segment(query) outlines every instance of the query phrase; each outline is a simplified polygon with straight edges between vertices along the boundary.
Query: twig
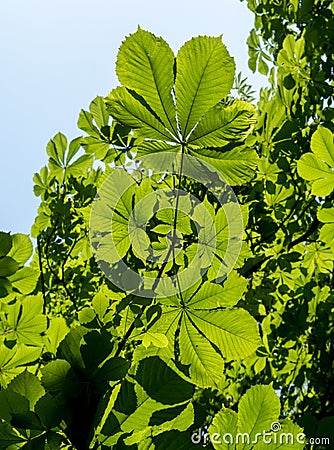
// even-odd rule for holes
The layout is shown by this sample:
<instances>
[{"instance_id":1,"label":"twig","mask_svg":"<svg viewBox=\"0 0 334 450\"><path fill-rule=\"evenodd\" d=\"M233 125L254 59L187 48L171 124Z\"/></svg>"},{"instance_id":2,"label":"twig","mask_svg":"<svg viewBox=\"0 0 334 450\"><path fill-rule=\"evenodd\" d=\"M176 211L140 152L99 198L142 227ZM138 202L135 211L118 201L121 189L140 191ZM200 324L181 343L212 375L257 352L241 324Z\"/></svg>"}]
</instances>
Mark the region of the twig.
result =
<instances>
[{"instance_id":1,"label":"twig","mask_svg":"<svg viewBox=\"0 0 334 450\"><path fill-rule=\"evenodd\" d=\"M179 201L179 192L182 176L183 167L184 151L184 146L182 146L181 161L180 165L179 178L179 188L177 192L174 220L174 228L173 232L172 243L160 268L152 286L152 292L156 289L160 281L162 275L168 262L170 256L174 249L176 237L177 210ZM147 305L144 305L139 313L135 317L122 339L119 343L115 356L119 356L122 350L123 350L128 339L131 335L135 327L137 320L141 318L147 307ZM180 291L181 299L182 295Z\"/></svg>"},{"instance_id":2,"label":"twig","mask_svg":"<svg viewBox=\"0 0 334 450\"><path fill-rule=\"evenodd\" d=\"M42 253L41 249L40 236L38 236L37 239L38 259L39 259L40 279L42 289L43 301L43 314L47 313L46 312L47 299L46 298L45 284L43 268L42 259Z\"/></svg>"}]
</instances>

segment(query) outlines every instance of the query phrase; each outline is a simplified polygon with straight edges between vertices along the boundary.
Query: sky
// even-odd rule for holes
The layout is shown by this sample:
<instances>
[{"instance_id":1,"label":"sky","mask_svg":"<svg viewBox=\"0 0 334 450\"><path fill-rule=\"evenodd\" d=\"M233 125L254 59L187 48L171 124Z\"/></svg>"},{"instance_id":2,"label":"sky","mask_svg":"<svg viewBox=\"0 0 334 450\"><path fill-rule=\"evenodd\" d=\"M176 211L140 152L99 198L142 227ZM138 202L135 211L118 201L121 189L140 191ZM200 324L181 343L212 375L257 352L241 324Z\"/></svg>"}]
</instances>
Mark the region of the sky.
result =
<instances>
[{"instance_id":1,"label":"sky","mask_svg":"<svg viewBox=\"0 0 334 450\"><path fill-rule=\"evenodd\" d=\"M265 82L265 78L251 73L247 65L248 58L246 40L253 23L253 15L247 8L246 3L238 0L170 0L166 1L150 0L51 0L1 0L0 5L0 152L1 159L0 184L0 230L29 234L40 200L34 196L32 176L48 161L45 149L48 141L60 130L71 140L81 134L76 125L80 109L87 109L90 102L97 95L106 96L118 83L115 73L115 62L118 49L125 36L136 31L138 25L167 40L175 53L182 44L193 36L204 35L217 36L223 34L223 41L236 62L237 72L241 71L257 91Z\"/></svg>"}]
</instances>

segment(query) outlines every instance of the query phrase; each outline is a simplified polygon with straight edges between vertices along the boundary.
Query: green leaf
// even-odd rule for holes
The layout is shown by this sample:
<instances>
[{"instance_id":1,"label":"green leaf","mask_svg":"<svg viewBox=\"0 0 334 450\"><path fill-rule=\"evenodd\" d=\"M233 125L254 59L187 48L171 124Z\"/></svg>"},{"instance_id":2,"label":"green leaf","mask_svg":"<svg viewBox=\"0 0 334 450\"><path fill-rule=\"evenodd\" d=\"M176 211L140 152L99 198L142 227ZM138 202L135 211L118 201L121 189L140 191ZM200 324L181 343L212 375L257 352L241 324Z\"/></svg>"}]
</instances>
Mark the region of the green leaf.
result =
<instances>
[{"instance_id":1,"label":"green leaf","mask_svg":"<svg viewBox=\"0 0 334 450\"><path fill-rule=\"evenodd\" d=\"M251 131L255 121L255 107L249 103L242 101L235 101L232 105L226 106L219 104L210 109L202 118L190 136L189 143L206 147L221 147L236 141L244 141Z\"/></svg>"},{"instance_id":2,"label":"green leaf","mask_svg":"<svg viewBox=\"0 0 334 450\"><path fill-rule=\"evenodd\" d=\"M117 397L116 402L113 394L110 398L110 406L107 406L108 415L102 419L103 421L102 434L111 437L102 440L103 444L107 446L115 444L119 438L124 432L129 433L135 433L144 430L148 426L150 418L154 413L166 407L149 397L145 391L140 385L131 383L125 380L122 385Z\"/></svg>"},{"instance_id":3,"label":"green leaf","mask_svg":"<svg viewBox=\"0 0 334 450\"><path fill-rule=\"evenodd\" d=\"M47 191L49 187L50 181L50 175L47 166L43 166L40 172L41 173L35 173L33 177L33 180L35 184L33 188L34 192L35 195L44 197L44 195Z\"/></svg>"},{"instance_id":4,"label":"green leaf","mask_svg":"<svg viewBox=\"0 0 334 450\"><path fill-rule=\"evenodd\" d=\"M293 423L290 419L285 419L279 422L281 427L279 431L271 432L270 435L266 434L266 441L261 440L254 446L254 450L300 450L304 449L306 444L307 440L302 430L298 425ZM268 443L269 439L272 442ZM324 434L321 435L323 438Z\"/></svg>"},{"instance_id":5,"label":"green leaf","mask_svg":"<svg viewBox=\"0 0 334 450\"><path fill-rule=\"evenodd\" d=\"M222 297L221 306L230 307L234 306L237 304L245 290L248 283L248 281L237 273L234 269L229 274L226 280L224 281Z\"/></svg>"},{"instance_id":6,"label":"green leaf","mask_svg":"<svg viewBox=\"0 0 334 450\"><path fill-rule=\"evenodd\" d=\"M66 136L59 132L59 133L54 136L53 139L48 142L46 150L49 157L53 160L55 164L60 166L64 164L65 162L65 153L67 146L67 140Z\"/></svg>"},{"instance_id":7,"label":"green leaf","mask_svg":"<svg viewBox=\"0 0 334 450\"><path fill-rule=\"evenodd\" d=\"M45 429L44 428L39 419L37 415L32 411L23 411L25 412L15 413L12 415L11 424L16 428L20 429L35 430L39 432Z\"/></svg>"},{"instance_id":8,"label":"green leaf","mask_svg":"<svg viewBox=\"0 0 334 450\"><path fill-rule=\"evenodd\" d=\"M23 413L29 411L29 401L19 393L6 390L2 390L0 393L0 402L1 406L0 413L0 417L6 421L10 423L13 414Z\"/></svg>"},{"instance_id":9,"label":"green leaf","mask_svg":"<svg viewBox=\"0 0 334 450\"><path fill-rule=\"evenodd\" d=\"M111 381L115 381L120 380L124 378L128 371L130 366L130 362L125 359L121 357L112 357L102 365L96 373L95 378L97 382Z\"/></svg>"},{"instance_id":10,"label":"green leaf","mask_svg":"<svg viewBox=\"0 0 334 450\"><path fill-rule=\"evenodd\" d=\"M7 255L10 250L12 246L12 237L9 233L1 232L0 233L0 257Z\"/></svg>"},{"instance_id":11,"label":"green leaf","mask_svg":"<svg viewBox=\"0 0 334 450\"><path fill-rule=\"evenodd\" d=\"M204 335L219 348L223 355L228 359L235 359L242 358L254 352L260 344L259 334L256 321L251 317L249 313L242 309L233 309L235 310L213 311L192 310L188 313L190 319L201 332Z\"/></svg>"},{"instance_id":12,"label":"green leaf","mask_svg":"<svg viewBox=\"0 0 334 450\"><path fill-rule=\"evenodd\" d=\"M234 441L237 435L238 431L238 415L235 411L226 408L221 410L214 418L208 430L210 435L213 446L215 449L224 450L235 450L236 446Z\"/></svg>"},{"instance_id":13,"label":"green leaf","mask_svg":"<svg viewBox=\"0 0 334 450\"><path fill-rule=\"evenodd\" d=\"M319 240L320 240L329 246L333 247L334 245L334 238L333 240L334 234L334 223L328 223L324 225L323 225L320 231Z\"/></svg>"},{"instance_id":14,"label":"green leaf","mask_svg":"<svg viewBox=\"0 0 334 450\"><path fill-rule=\"evenodd\" d=\"M47 434L47 441L49 448L49 450L59 450L60 447L61 449L61 444L64 439L64 435L63 437L62 435L52 431L49 431Z\"/></svg>"},{"instance_id":15,"label":"green leaf","mask_svg":"<svg viewBox=\"0 0 334 450\"><path fill-rule=\"evenodd\" d=\"M190 365L190 377L195 384L201 387L217 387L223 376L224 362L222 358L213 348L209 341L202 336L186 317L183 321L182 319L179 341L181 363Z\"/></svg>"},{"instance_id":16,"label":"green leaf","mask_svg":"<svg viewBox=\"0 0 334 450\"><path fill-rule=\"evenodd\" d=\"M160 153L167 152L174 152L176 153L180 151L181 146L174 143L175 144L170 144L165 142L155 141L146 141L142 142L139 142L136 147L138 148L137 156L142 156L153 153L160 152ZM161 164L160 163L159 168L161 168ZM154 164L154 161L151 162Z\"/></svg>"},{"instance_id":17,"label":"green leaf","mask_svg":"<svg viewBox=\"0 0 334 450\"><path fill-rule=\"evenodd\" d=\"M72 140L69 145L69 148L66 159L66 167L72 159L77 153L80 149L81 142L82 138L80 137L79 137Z\"/></svg>"},{"instance_id":18,"label":"green leaf","mask_svg":"<svg viewBox=\"0 0 334 450\"><path fill-rule=\"evenodd\" d=\"M85 369L86 367L88 373L94 375L94 373L98 371L101 364L111 354L113 347L113 340L111 334L106 331L102 329L100 332L96 330L91 331L85 334L83 343L80 348L80 350L84 363Z\"/></svg>"},{"instance_id":19,"label":"green leaf","mask_svg":"<svg viewBox=\"0 0 334 450\"><path fill-rule=\"evenodd\" d=\"M41 433L43 434L37 435L38 436L32 438L22 447L20 448L23 450L45 450L45 443L46 437L45 433Z\"/></svg>"},{"instance_id":20,"label":"green leaf","mask_svg":"<svg viewBox=\"0 0 334 450\"><path fill-rule=\"evenodd\" d=\"M42 338L41 334L47 329L47 321L46 316L42 314L43 308L43 299L41 295L33 296L25 297L21 302L17 301L14 305L8 308L8 322L13 331L13 336L15 336L18 341L24 344L35 345L40 345L42 342Z\"/></svg>"},{"instance_id":21,"label":"green leaf","mask_svg":"<svg viewBox=\"0 0 334 450\"><path fill-rule=\"evenodd\" d=\"M233 186L236 186L251 180L255 175L258 162L258 157L255 151L246 147L236 148L223 152L213 150L194 148L190 149L190 153L215 167L225 178L228 183Z\"/></svg>"},{"instance_id":22,"label":"green leaf","mask_svg":"<svg viewBox=\"0 0 334 450\"><path fill-rule=\"evenodd\" d=\"M266 433L266 439L271 438L270 433L273 427L280 426L278 422L278 418L280 414L280 401L271 385L258 385L250 388L242 397L239 403L238 414L230 409L223 409L217 413L209 428L209 432L214 449L237 450L263 449L266 448L274 449L282 447L273 446L267 441L265 446L262 447L264 433Z\"/></svg>"},{"instance_id":23,"label":"green leaf","mask_svg":"<svg viewBox=\"0 0 334 450\"><path fill-rule=\"evenodd\" d=\"M263 433L263 431L270 431L273 423L276 421L280 413L280 402L272 386L266 385L252 386L242 398L239 403L238 412L238 431L248 434L251 441L253 441L257 433ZM240 446L240 449L248 449L252 448L252 445Z\"/></svg>"},{"instance_id":24,"label":"green leaf","mask_svg":"<svg viewBox=\"0 0 334 450\"><path fill-rule=\"evenodd\" d=\"M201 36L192 39L184 44L178 52L176 62L177 71L175 87L178 119L183 137L184 139L204 114L226 96L229 92L232 86L235 70L234 60L229 54L220 37L213 37Z\"/></svg>"},{"instance_id":25,"label":"green leaf","mask_svg":"<svg viewBox=\"0 0 334 450\"><path fill-rule=\"evenodd\" d=\"M89 168L91 168L93 161L93 156L91 155L82 155L68 166L67 165L66 172L67 175L71 175L75 177L85 176L85 174Z\"/></svg>"},{"instance_id":26,"label":"green leaf","mask_svg":"<svg viewBox=\"0 0 334 450\"><path fill-rule=\"evenodd\" d=\"M7 388L7 391L15 392L19 394L28 400L30 405L30 409L33 409L38 399L44 395L45 391L41 384L40 380L35 376L26 370L15 377L10 383Z\"/></svg>"},{"instance_id":27,"label":"green leaf","mask_svg":"<svg viewBox=\"0 0 334 450\"><path fill-rule=\"evenodd\" d=\"M311 141L311 148L313 152L321 161L325 161L330 167L334 168L334 152L333 133L328 129L324 127L319 126L312 136Z\"/></svg>"},{"instance_id":28,"label":"green leaf","mask_svg":"<svg viewBox=\"0 0 334 450\"><path fill-rule=\"evenodd\" d=\"M88 307L85 307L79 311L78 316L79 322L82 324L87 324L94 320L96 316L94 310L90 307L86 306Z\"/></svg>"},{"instance_id":29,"label":"green leaf","mask_svg":"<svg viewBox=\"0 0 334 450\"><path fill-rule=\"evenodd\" d=\"M67 361L59 359L51 362L41 369L42 377L42 384L46 390L52 393L56 394L63 391L65 387L68 383L68 376L71 366Z\"/></svg>"},{"instance_id":30,"label":"green leaf","mask_svg":"<svg viewBox=\"0 0 334 450\"><path fill-rule=\"evenodd\" d=\"M46 349L55 355L58 347L60 343L65 337L69 330L68 325L67 327L66 320L62 317L52 317L49 326L47 330Z\"/></svg>"},{"instance_id":31,"label":"green leaf","mask_svg":"<svg viewBox=\"0 0 334 450\"><path fill-rule=\"evenodd\" d=\"M180 376L165 364L160 358L153 356L140 361L138 367L135 377L136 381L142 386L151 398L161 403L171 405L183 402L191 398L194 391L193 385L179 377Z\"/></svg>"},{"instance_id":32,"label":"green leaf","mask_svg":"<svg viewBox=\"0 0 334 450\"><path fill-rule=\"evenodd\" d=\"M107 142L101 141L101 139L94 137L89 136L82 139L82 147L85 149L86 153L93 154L95 154L95 158L103 160L105 158L110 148L110 144Z\"/></svg>"},{"instance_id":33,"label":"green leaf","mask_svg":"<svg viewBox=\"0 0 334 450\"><path fill-rule=\"evenodd\" d=\"M183 405L179 407L166 409L158 411L152 415L152 419L155 414L159 415L160 421L164 416L165 421L160 423L160 425L153 425L151 428L147 427L145 429L133 434L125 439L124 438L124 443L128 445L134 444L136 443L140 445L145 438L148 445L149 435L153 436L158 435L166 431L171 430L175 431L177 430L182 431L186 430L190 427L194 420L194 406L190 403L187 405ZM179 413L172 419L171 414L175 415L178 411ZM152 422L154 423L154 419Z\"/></svg>"},{"instance_id":34,"label":"green leaf","mask_svg":"<svg viewBox=\"0 0 334 450\"><path fill-rule=\"evenodd\" d=\"M297 165L298 172L301 177L309 181L312 181L312 195L325 196L330 195L334 188L334 174L333 170L334 166L334 153L333 134L326 128L319 126L312 136L311 141L311 149L313 153L307 153L303 155L298 162Z\"/></svg>"},{"instance_id":35,"label":"green leaf","mask_svg":"<svg viewBox=\"0 0 334 450\"><path fill-rule=\"evenodd\" d=\"M26 441L26 438L23 437L18 434L18 432L11 427L6 423L2 422L0 422L0 449L2 450L6 450L12 446L16 444L19 444Z\"/></svg>"},{"instance_id":36,"label":"green leaf","mask_svg":"<svg viewBox=\"0 0 334 450\"><path fill-rule=\"evenodd\" d=\"M267 63L265 61L263 55L265 55L261 52L259 57L258 64L258 68L259 72L263 75L267 75L268 73L269 68Z\"/></svg>"},{"instance_id":37,"label":"green leaf","mask_svg":"<svg viewBox=\"0 0 334 450\"><path fill-rule=\"evenodd\" d=\"M97 292L94 297L92 301L92 305L95 312L101 321L104 316L105 315L110 303L110 300L107 295L102 289L101 291Z\"/></svg>"},{"instance_id":38,"label":"green leaf","mask_svg":"<svg viewBox=\"0 0 334 450\"><path fill-rule=\"evenodd\" d=\"M12 380L14 376L23 371L22 367L37 360L41 353L41 348L36 348L28 346L21 344L17 344L11 349L9 349L3 345L1 350L0 357L0 385L5 386Z\"/></svg>"},{"instance_id":39,"label":"green leaf","mask_svg":"<svg viewBox=\"0 0 334 450\"><path fill-rule=\"evenodd\" d=\"M106 109L106 107L102 97L101 96L97 96L90 104L89 108L92 115L97 125L100 129L105 126L108 125L109 115Z\"/></svg>"},{"instance_id":40,"label":"green leaf","mask_svg":"<svg viewBox=\"0 0 334 450\"><path fill-rule=\"evenodd\" d=\"M324 223L334 223L334 208L323 208L318 211L317 216L319 220L320 221Z\"/></svg>"},{"instance_id":41,"label":"green leaf","mask_svg":"<svg viewBox=\"0 0 334 450\"><path fill-rule=\"evenodd\" d=\"M17 271L19 266L17 262L15 260L8 256L4 256L4 257L0 259L0 277L5 277L9 276L13 274Z\"/></svg>"},{"instance_id":42,"label":"green leaf","mask_svg":"<svg viewBox=\"0 0 334 450\"><path fill-rule=\"evenodd\" d=\"M62 401L58 398L54 398L48 393L40 398L36 404L35 411L44 426L49 429L53 428L58 426L63 419L65 411L64 405Z\"/></svg>"},{"instance_id":43,"label":"green leaf","mask_svg":"<svg viewBox=\"0 0 334 450\"><path fill-rule=\"evenodd\" d=\"M189 297L186 301L187 305L193 309L211 309L215 308L226 305L222 305L224 291L223 287L218 284L213 283L209 282L205 282L195 293L195 294Z\"/></svg>"},{"instance_id":44,"label":"green leaf","mask_svg":"<svg viewBox=\"0 0 334 450\"><path fill-rule=\"evenodd\" d=\"M165 129L162 123L138 100L124 87L118 87L112 91L105 99L108 110L108 112L120 122L125 125L128 125L137 130L138 136L147 137L153 139L166 140L170 140L170 134Z\"/></svg>"},{"instance_id":45,"label":"green leaf","mask_svg":"<svg viewBox=\"0 0 334 450\"><path fill-rule=\"evenodd\" d=\"M80 129L84 131L88 134L95 137L99 138L100 134L98 129L93 123L93 118L92 114L84 110L81 110L79 116L77 124Z\"/></svg>"},{"instance_id":46,"label":"green leaf","mask_svg":"<svg viewBox=\"0 0 334 450\"><path fill-rule=\"evenodd\" d=\"M313 181L312 186L312 195L325 196L329 195L334 188L334 172L323 162L315 155L308 153L303 155L298 162L297 166L299 175L303 178L309 181Z\"/></svg>"},{"instance_id":47,"label":"green leaf","mask_svg":"<svg viewBox=\"0 0 334 450\"><path fill-rule=\"evenodd\" d=\"M148 331L144 333L142 340L142 344L147 348L148 347L152 344L154 346L159 348L163 348L168 346L168 339L164 334L160 333L153 333Z\"/></svg>"},{"instance_id":48,"label":"green leaf","mask_svg":"<svg viewBox=\"0 0 334 450\"><path fill-rule=\"evenodd\" d=\"M23 267L14 274L9 277L9 280L14 288L15 288L21 293L25 295L30 294L35 289L38 279L40 275L39 272L29 267Z\"/></svg>"},{"instance_id":49,"label":"green leaf","mask_svg":"<svg viewBox=\"0 0 334 450\"><path fill-rule=\"evenodd\" d=\"M2 297L6 297L12 290L12 286L10 282L7 278L0 277L0 298Z\"/></svg>"},{"instance_id":50,"label":"green leaf","mask_svg":"<svg viewBox=\"0 0 334 450\"><path fill-rule=\"evenodd\" d=\"M112 172L113 182L103 184L99 192L99 200L93 203L90 225L92 241L96 240L97 246L97 251L96 256L98 261L105 261L110 264L119 260L124 257L130 246L128 226L128 220L132 211L132 201L134 190L133 185L133 180L130 175L126 172L117 169ZM112 225L112 240L110 236L110 225ZM101 239L100 233L104 231L104 235ZM97 234L97 238L94 238L95 234Z\"/></svg>"},{"instance_id":51,"label":"green leaf","mask_svg":"<svg viewBox=\"0 0 334 450\"><path fill-rule=\"evenodd\" d=\"M127 37L120 47L117 58L116 68L116 72L121 83L126 87L135 91L143 97L147 103L160 118L165 126L175 135L177 135L177 129L175 115L175 108L172 97L172 87L174 83L173 64L174 66L174 55L168 44L160 37L153 36L153 34L138 27L137 32Z\"/></svg>"},{"instance_id":52,"label":"green leaf","mask_svg":"<svg viewBox=\"0 0 334 450\"><path fill-rule=\"evenodd\" d=\"M64 339L60 344L58 350L57 355L65 359L74 367L80 369L84 369L84 361L81 354L80 349L81 342L83 337L88 330L80 326L71 329Z\"/></svg>"},{"instance_id":53,"label":"green leaf","mask_svg":"<svg viewBox=\"0 0 334 450\"><path fill-rule=\"evenodd\" d=\"M152 438L154 444L156 449L171 450L177 449L178 450L189 450L193 449L194 450L198 449L198 445L192 444L189 433L177 431L168 431L158 435L158 436Z\"/></svg>"},{"instance_id":54,"label":"green leaf","mask_svg":"<svg viewBox=\"0 0 334 450\"><path fill-rule=\"evenodd\" d=\"M184 411L187 406L183 404L178 406L160 410L152 414L152 415L150 419L149 425L153 426L162 425L166 422L170 421L174 419L183 411Z\"/></svg>"}]
</instances>

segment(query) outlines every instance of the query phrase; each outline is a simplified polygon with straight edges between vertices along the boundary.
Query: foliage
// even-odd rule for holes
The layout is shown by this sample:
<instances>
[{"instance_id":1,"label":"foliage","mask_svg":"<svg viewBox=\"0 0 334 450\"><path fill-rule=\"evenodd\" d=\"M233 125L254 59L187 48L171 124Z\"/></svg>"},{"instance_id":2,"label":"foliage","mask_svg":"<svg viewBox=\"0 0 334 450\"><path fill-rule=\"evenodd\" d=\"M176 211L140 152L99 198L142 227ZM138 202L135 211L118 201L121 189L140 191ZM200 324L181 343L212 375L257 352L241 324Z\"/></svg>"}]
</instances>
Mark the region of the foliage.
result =
<instances>
[{"instance_id":1,"label":"foliage","mask_svg":"<svg viewBox=\"0 0 334 450\"><path fill-rule=\"evenodd\" d=\"M309 437L325 435L333 421L333 235L333 149L330 59L331 42L325 45L308 24L306 2L289 4L247 1L257 18L250 39L250 67L267 73L266 59L271 61L270 87L261 91L257 110L252 103L252 92L240 75L235 77L233 60L220 38L200 36L185 43L176 56L165 41L140 28L124 40L118 53L116 71L121 84L105 98L97 97L79 114L78 127L86 134L70 141L60 132L47 144L48 163L34 178L34 193L42 199L31 233L38 243L30 263L32 244L27 236L0 233L1 352L0 357L0 449L160 449L223 448L228 449L305 448L297 439L303 428ZM321 27L328 35L333 23L333 9L329 2L313 2L315 30ZM251 441L259 434L257 443L218 443L212 436L228 432L233 435L247 433ZM264 433L274 438L290 432L295 443L266 444ZM122 262L139 276L137 285L124 270L117 280ZM215 183L221 187L219 195L212 188ZM288 23L279 20L288 11Z\"/></svg>"}]
</instances>

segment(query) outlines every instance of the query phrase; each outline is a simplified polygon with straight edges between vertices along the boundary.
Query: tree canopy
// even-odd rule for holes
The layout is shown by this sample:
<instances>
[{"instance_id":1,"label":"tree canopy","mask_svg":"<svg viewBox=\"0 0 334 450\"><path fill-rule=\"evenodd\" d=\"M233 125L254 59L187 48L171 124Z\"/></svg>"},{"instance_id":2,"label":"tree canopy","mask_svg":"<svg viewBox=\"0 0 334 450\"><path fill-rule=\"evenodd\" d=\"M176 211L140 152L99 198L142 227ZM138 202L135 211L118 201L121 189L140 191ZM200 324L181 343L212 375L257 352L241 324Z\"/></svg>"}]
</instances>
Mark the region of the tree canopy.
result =
<instances>
[{"instance_id":1,"label":"tree canopy","mask_svg":"<svg viewBox=\"0 0 334 450\"><path fill-rule=\"evenodd\" d=\"M234 61L220 37L199 36L187 41L175 56L165 40L141 28L124 39L117 54L116 71L120 84L104 98L97 97L79 114L78 127L84 134L70 141L60 132L47 145L48 163L34 177L34 193L42 200L30 234L37 241L34 249L29 236L0 232L0 298L1 302L0 349L0 449L136 449L140 450L205 448L240 450L324 448L334 442L333 323L334 185L333 96L333 3L329 1L276 2L247 0L256 20L249 38L249 67L269 76L269 88L262 89L257 106L247 81L235 73Z\"/></svg>"}]
</instances>

